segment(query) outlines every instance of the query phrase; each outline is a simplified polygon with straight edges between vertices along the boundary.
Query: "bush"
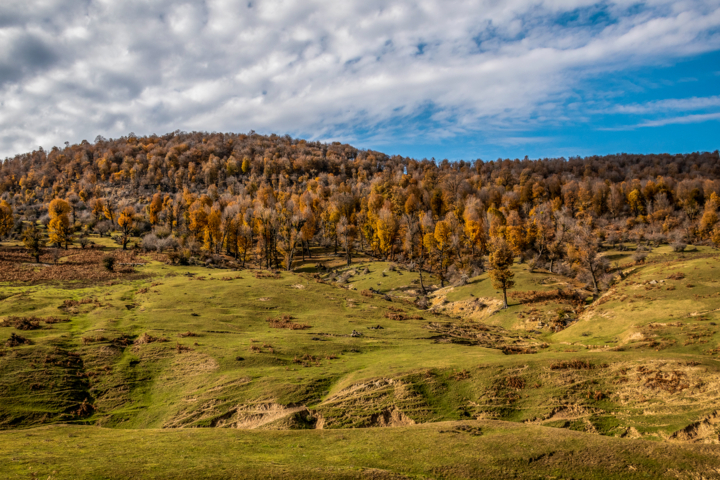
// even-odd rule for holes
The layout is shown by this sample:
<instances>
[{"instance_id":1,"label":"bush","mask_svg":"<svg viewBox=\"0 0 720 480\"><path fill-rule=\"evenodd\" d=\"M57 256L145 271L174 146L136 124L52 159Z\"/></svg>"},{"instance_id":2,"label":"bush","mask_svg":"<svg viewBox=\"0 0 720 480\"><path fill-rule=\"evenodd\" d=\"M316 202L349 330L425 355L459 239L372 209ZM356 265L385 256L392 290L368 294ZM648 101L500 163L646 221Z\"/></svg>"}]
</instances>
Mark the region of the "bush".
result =
<instances>
[{"instance_id":1,"label":"bush","mask_svg":"<svg viewBox=\"0 0 720 480\"><path fill-rule=\"evenodd\" d=\"M106 221L100 221L100 222L96 224L95 228L94 228L97 233L102 237L112 229L112 225L109 221L105 220Z\"/></svg>"},{"instance_id":2,"label":"bush","mask_svg":"<svg viewBox=\"0 0 720 480\"><path fill-rule=\"evenodd\" d=\"M647 257L647 253L643 251L637 250L632 256L633 260L637 263L644 263Z\"/></svg>"},{"instance_id":3,"label":"bush","mask_svg":"<svg viewBox=\"0 0 720 480\"><path fill-rule=\"evenodd\" d=\"M673 242L671 245L673 251L676 252L684 252L688 245L682 242Z\"/></svg>"},{"instance_id":4,"label":"bush","mask_svg":"<svg viewBox=\"0 0 720 480\"><path fill-rule=\"evenodd\" d=\"M144 251L151 251L158 250L159 239L155 234L151 233L144 236L142 240L141 247Z\"/></svg>"},{"instance_id":5,"label":"bush","mask_svg":"<svg viewBox=\"0 0 720 480\"><path fill-rule=\"evenodd\" d=\"M169 236L164 238L159 237L157 243L157 247L159 251L163 251L168 249L177 250L179 246L179 242L175 236Z\"/></svg>"},{"instance_id":6,"label":"bush","mask_svg":"<svg viewBox=\"0 0 720 480\"><path fill-rule=\"evenodd\" d=\"M115 267L116 261L115 257L109 255L102 258L102 264L106 270L113 272Z\"/></svg>"}]
</instances>

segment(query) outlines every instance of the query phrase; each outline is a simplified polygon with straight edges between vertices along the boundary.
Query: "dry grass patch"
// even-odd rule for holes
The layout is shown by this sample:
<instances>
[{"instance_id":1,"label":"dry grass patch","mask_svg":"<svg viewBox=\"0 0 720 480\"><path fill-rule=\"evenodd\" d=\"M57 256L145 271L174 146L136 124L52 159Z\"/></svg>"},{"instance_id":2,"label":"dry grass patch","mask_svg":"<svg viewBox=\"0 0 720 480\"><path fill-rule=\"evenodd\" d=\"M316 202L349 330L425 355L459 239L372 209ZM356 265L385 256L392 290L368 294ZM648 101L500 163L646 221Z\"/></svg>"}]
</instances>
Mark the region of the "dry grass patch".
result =
<instances>
[{"instance_id":1,"label":"dry grass patch","mask_svg":"<svg viewBox=\"0 0 720 480\"><path fill-rule=\"evenodd\" d=\"M283 315L282 317L276 318L272 318L270 317L265 320L268 322L270 328L274 328L294 330L302 330L311 328L311 326L307 324L293 322L294 318L290 315Z\"/></svg>"}]
</instances>

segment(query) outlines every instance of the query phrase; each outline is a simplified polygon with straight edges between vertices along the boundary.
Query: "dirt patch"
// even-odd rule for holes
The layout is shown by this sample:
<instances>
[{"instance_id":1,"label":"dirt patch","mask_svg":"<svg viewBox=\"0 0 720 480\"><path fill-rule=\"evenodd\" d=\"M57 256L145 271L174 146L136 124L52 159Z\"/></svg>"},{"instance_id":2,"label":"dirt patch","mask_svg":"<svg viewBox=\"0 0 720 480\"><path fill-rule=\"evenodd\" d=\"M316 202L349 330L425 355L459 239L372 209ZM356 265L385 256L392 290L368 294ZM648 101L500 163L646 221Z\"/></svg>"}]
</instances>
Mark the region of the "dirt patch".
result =
<instances>
[{"instance_id":1,"label":"dirt patch","mask_svg":"<svg viewBox=\"0 0 720 480\"><path fill-rule=\"evenodd\" d=\"M503 304L501 300L488 297L482 298L478 297L466 300L462 300L454 302L448 302L446 298L446 293L453 290L447 290L445 294L437 295L431 298L431 305L429 309L430 313L439 313L453 317L477 321L486 319L502 308Z\"/></svg>"},{"instance_id":2,"label":"dirt patch","mask_svg":"<svg viewBox=\"0 0 720 480\"><path fill-rule=\"evenodd\" d=\"M371 416L367 427L397 427L414 425L415 421L406 416L405 414L396 408L391 409L384 409L380 412Z\"/></svg>"},{"instance_id":3,"label":"dirt patch","mask_svg":"<svg viewBox=\"0 0 720 480\"><path fill-rule=\"evenodd\" d=\"M66 281L96 282L117 279L135 279L148 277L147 275L134 272L132 268L123 268L111 273L102 266L101 259L107 254L99 250L92 250L72 249L60 252L64 259L57 264L51 264L52 259L50 254L41 255L42 267L37 267L33 259L24 249L4 248L0 250L0 282L29 282ZM134 263L138 260L131 251L124 252L120 251L113 254L116 258L117 263Z\"/></svg>"},{"instance_id":4,"label":"dirt patch","mask_svg":"<svg viewBox=\"0 0 720 480\"><path fill-rule=\"evenodd\" d=\"M450 323L430 322L424 327L437 334L432 339L437 343L453 343L482 346L488 348L500 349L506 354L527 354L537 353L539 348L543 348L547 345L522 338L519 334L509 332L501 327L497 326L469 322L461 323Z\"/></svg>"},{"instance_id":5,"label":"dirt patch","mask_svg":"<svg viewBox=\"0 0 720 480\"><path fill-rule=\"evenodd\" d=\"M642 434L640 434L638 430L634 427L630 427L626 429L624 433L620 435L621 438L636 439L642 438Z\"/></svg>"},{"instance_id":6,"label":"dirt patch","mask_svg":"<svg viewBox=\"0 0 720 480\"><path fill-rule=\"evenodd\" d=\"M413 386L409 379L389 379L370 380L354 384L344 388L321 403L317 409L318 415L322 416L321 424L323 428L354 428L385 427L411 425L418 421L428 421L432 415L432 411L427 404L425 399Z\"/></svg>"},{"instance_id":7,"label":"dirt patch","mask_svg":"<svg viewBox=\"0 0 720 480\"><path fill-rule=\"evenodd\" d=\"M167 342L168 340L163 337L155 337L147 333L144 333L134 341L134 345L144 345L157 342Z\"/></svg>"},{"instance_id":8,"label":"dirt patch","mask_svg":"<svg viewBox=\"0 0 720 480\"><path fill-rule=\"evenodd\" d=\"M289 407L274 403L263 403L259 404L239 406L235 411L234 415L225 423L219 423L218 427L227 427L243 429L256 429L266 427L270 424L286 418L296 413L306 412L307 408L303 406Z\"/></svg>"},{"instance_id":9,"label":"dirt patch","mask_svg":"<svg viewBox=\"0 0 720 480\"><path fill-rule=\"evenodd\" d=\"M211 356L193 351L191 351L175 358L173 362L173 370L185 376L191 376L203 374L217 370L219 366L218 362Z\"/></svg>"},{"instance_id":10,"label":"dirt patch","mask_svg":"<svg viewBox=\"0 0 720 480\"><path fill-rule=\"evenodd\" d=\"M699 421L691 424L683 429L671 434L670 439L672 440L697 443L714 444L720 443L720 411L716 411L706 416Z\"/></svg>"}]
</instances>

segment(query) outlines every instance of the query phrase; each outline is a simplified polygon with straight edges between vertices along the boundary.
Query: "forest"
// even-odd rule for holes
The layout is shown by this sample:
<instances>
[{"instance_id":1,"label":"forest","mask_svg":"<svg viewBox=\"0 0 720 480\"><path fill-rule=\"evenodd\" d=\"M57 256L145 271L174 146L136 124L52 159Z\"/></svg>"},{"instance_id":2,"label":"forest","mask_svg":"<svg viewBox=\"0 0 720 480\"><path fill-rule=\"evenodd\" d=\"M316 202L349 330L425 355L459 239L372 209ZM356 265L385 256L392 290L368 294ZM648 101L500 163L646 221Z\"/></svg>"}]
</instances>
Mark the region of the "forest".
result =
<instances>
[{"instance_id":1,"label":"forest","mask_svg":"<svg viewBox=\"0 0 720 480\"><path fill-rule=\"evenodd\" d=\"M185 265L255 265L266 268L292 270L295 261L312 255L311 246L324 246L350 262L356 252L401 264L410 270L437 274L442 284L459 284L484 271L489 271L497 288L504 291L514 285L509 266L516 261L579 279L596 295L617 279L618 267L601 255L603 246L622 248L623 241L635 243L634 262L642 263L651 247L666 243L679 252L691 245L720 246L720 159L717 151L710 153L636 155L626 154L585 157L482 161L419 160L358 149L346 144L311 142L287 136L176 131L162 136L104 138L17 155L0 163L0 238L20 240L37 260L41 254L74 244L92 249L90 234L103 236L115 231L123 249L165 252L173 263Z\"/></svg>"}]
</instances>

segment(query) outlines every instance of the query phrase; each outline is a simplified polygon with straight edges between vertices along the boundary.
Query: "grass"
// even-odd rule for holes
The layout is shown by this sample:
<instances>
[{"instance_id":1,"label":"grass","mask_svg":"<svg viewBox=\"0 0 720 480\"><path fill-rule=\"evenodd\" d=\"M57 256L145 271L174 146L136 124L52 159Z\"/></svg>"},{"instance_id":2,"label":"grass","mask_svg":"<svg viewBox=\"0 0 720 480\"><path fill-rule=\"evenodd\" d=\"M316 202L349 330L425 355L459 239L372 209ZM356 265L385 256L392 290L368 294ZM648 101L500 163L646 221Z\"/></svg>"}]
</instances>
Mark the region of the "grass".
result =
<instances>
[{"instance_id":1,"label":"grass","mask_svg":"<svg viewBox=\"0 0 720 480\"><path fill-rule=\"evenodd\" d=\"M684 478L688 472L712 476L719 461L717 448L699 445L672 445L588 435L574 431L500 422L473 421L441 423L388 429L289 431L242 431L223 429L159 430L115 430L92 427L58 426L8 432L0 434L0 465L4 478L96 479L101 478L203 478L283 478L304 479L327 478L597 478Z\"/></svg>"},{"instance_id":2,"label":"grass","mask_svg":"<svg viewBox=\"0 0 720 480\"><path fill-rule=\"evenodd\" d=\"M434 313L414 307L417 273L390 269L390 264L359 259L345 287L316 281L309 272L283 272L277 277L256 278L255 272L171 266L147 258L134 280L0 285L0 319L12 316L38 317L42 328L29 331L0 326L1 343L17 332L33 344L0 350L0 444L12 445L0 459L1 471L71 478L173 478L186 471L199 478L302 478L406 475L449 478L566 476L575 478L656 477L673 465L685 465L699 473L717 461L717 449L666 442L675 433L713 413L720 392L717 255L708 251L683 254L654 252L645 264L636 266L600 300L582 311L571 326L557 332L534 325L572 307L556 299L535 301L526 296L489 316L490 308L463 311L465 303L479 299L491 306L498 296L484 273L465 285L438 290L430 299L443 307ZM516 293L576 287L574 281L558 275L536 272L515 264ZM269 320L285 317L307 329L274 328ZM501 349L508 345L530 346L533 354L505 355ZM360 292L371 287L392 297L366 296ZM631 432L645 438L640 444L622 437ZM401 312L408 320L392 320L385 314ZM46 317L62 317L68 322L44 323ZM458 327L465 329L454 337L443 333ZM674 272L684 272L682 280L667 279ZM390 424L397 428L360 428ZM481 437L466 433L479 427ZM699 443L713 438L695 435ZM341 275L349 267L335 266ZM244 458L241 470L234 458Z\"/></svg>"}]
</instances>

